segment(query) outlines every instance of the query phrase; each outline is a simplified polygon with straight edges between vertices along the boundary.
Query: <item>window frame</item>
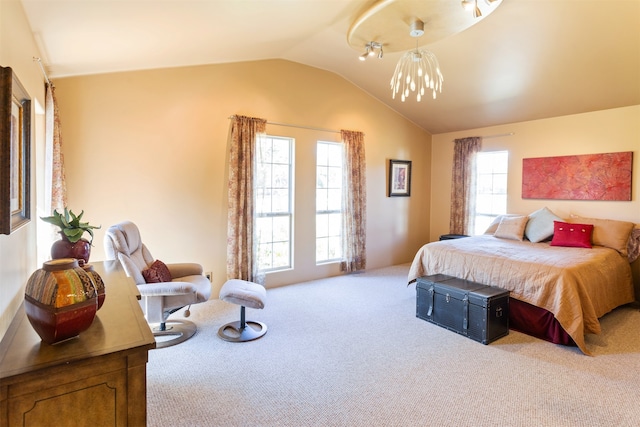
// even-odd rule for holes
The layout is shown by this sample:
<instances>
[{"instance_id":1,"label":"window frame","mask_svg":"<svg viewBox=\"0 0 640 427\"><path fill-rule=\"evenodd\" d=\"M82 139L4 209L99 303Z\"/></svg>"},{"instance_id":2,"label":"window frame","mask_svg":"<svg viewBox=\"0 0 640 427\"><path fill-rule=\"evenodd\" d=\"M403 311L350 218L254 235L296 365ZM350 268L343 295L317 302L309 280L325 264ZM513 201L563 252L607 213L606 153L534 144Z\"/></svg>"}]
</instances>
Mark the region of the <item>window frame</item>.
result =
<instances>
[{"instance_id":1,"label":"window frame","mask_svg":"<svg viewBox=\"0 0 640 427\"><path fill-rule=\"evenodd\" d=\"M316 141L316 183L315 187L316 193L315 224L316 222L315 241L315 264L318 265L334 263L342 261L343 257L343 224L343 220L342 216L344 212L343 200L344 182L343 176L344 172L344 144L340 142L321 140ZM339 169L340 208L336 209L329 209L330 202L328 193L326 203L327 209L318 209L318 202L319 198L318 191L322 189L329 191L338 189L339 188L330 186L329 181L336 181L330 179L329 169L338 167L329 163L321 165L318 152L321 145L325 145L329 147L339 147L341 154ZM326 253L330 254L332 246L331 241L339 248L339 254L333 257L329 257L321 259L318 259L320 239L326 240ZM327 235L318 236L319 225L318 221L320 215L327 215ZM319 167L326 168L327 186L322 188L318 186L319 180ZM339 234L331 234L331 215L338 215L339 219L338 224ZM328 154L327 158L331 158Z\"/></svg>"},{"instance_id":2,"label":"window frame","mask_svg":"<svg viewBox=\"0 0 640 427\"><path fill-rule=\"evenodd\" d=\"M254 181L254 199L255 209L254 234L258 260L259 270L264 273L269 273L294 269L294 217L295 177L294 173L295 165L295 139L291 137L270 135L258 135L257 140L256 161L255 168L256 177ZM288 174L286 190L288 194L287 206L285 210L273 210L273 192L285 189L284 187L278 187L273 185L274 174L273 173L274 165L287 165ZM268 139L273 147L273 141L288 141L288 163L275 163L272 156L269 162L264 162L262 154L264 149L263 145ZM260 209L261 205L258 199L261 197L258 176L261 172L261 164L269 165L270 186L263 187L265 193L269 193L271 205L271 210L267 211ZM288 240L273 240L273 219L288 217ZM278 265L274 267L274 245L280 243L287 243L288 259L286 265ZM269 240L265 240L260 234L261 230L259 224L260 220L266 218L271 219L271 236ZM267 268L261 254L263 254L261 249L264 244L270 245L270 261Z\"/></svg>"},{"instance_id":3,"label":"window frame","mask_svg":"<svg viewBox=\"0 0 640 427\"><path fill-rule=\"evenodd\" d=\"M475 199L471 235L479 235L483 233L491 222L500 215L506 214L508 197L509 159L509 150L493 150L491 151L481 151L476 154L476 171L474 179L476 180L475 191ZM487 156L505 156L504 162L499 169L492 167L491 173L482 173L480 165L481 158ZM504 209L495 209L493 203L488 212L479 212L478 205L478 200L482 195L494 198L498 197L503 200L500 204ZM491 177L491 191L481 193L480 179L482 175ZM503 175L504 192L496 191L496 176ZM487 218L488 221L483 221L479 223L478 217ZM479 224L485 227L480 230Z\"/></svg>"}]
</instances>

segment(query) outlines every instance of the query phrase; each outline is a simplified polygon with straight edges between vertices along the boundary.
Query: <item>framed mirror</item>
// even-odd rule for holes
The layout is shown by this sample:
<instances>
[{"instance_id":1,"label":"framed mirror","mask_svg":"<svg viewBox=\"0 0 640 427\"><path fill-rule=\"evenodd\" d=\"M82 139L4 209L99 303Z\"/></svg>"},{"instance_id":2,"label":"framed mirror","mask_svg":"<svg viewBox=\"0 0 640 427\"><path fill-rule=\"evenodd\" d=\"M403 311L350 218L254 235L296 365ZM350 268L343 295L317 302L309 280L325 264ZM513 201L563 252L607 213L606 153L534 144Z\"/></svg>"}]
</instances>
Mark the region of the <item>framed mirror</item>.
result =
<instances>
[{"instance_id":1,"label":"framed mirror","mask_svg":"<svg viewBox=\"0 0 640 427\"><path fill-rule=\"evenodd\" d=\"M0 234L8 234L30 221L30 171L31 109L31 99L13 71L10 67L0 67Z\"/></svg>"}]
</instances>

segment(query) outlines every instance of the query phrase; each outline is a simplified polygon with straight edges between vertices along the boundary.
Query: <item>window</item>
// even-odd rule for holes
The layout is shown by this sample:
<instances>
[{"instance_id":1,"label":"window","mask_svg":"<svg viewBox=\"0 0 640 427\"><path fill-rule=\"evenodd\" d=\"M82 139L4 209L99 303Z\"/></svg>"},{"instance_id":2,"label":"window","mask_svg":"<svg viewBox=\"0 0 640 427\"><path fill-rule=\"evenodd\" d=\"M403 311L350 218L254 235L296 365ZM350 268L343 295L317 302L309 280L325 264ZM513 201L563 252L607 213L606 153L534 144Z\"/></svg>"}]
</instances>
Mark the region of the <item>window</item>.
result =
<instances>
[{"instance_id":1,"label":"window","mask_svg":"<svg viewBox=\"0 0 640 427\"><path fill-rule=\"evenodd\" d=\"M476 181L477 185L476 194L474 230L471 230L471 234L482 234L497 216L506 213L507 203L507 185L508 151L495 151L493 152L481 152L477 153L476 162Z\"/></svg>"},{"instance_id":2,"label":"window","mask_svg":"<svg viewBox=\"0 0 640 427\"><path fill-rule=\"evenodd\" d=\"M341 143L318 141L317 147L316 192L316 263L322 263L340 260L342 256L342 185L343 163L343 147Z\"/></svg>"},{"instance_id":3,"label":"window","mask_svg":"<svg viewBox=\"0 0 640 427\"><path fill-rule=\"evenodd\" d=\"M258 139L255 184L256 236L258 244L258 262L260 270L265 272L291 268L292 264L292 231L293 215L292 211L293 183L293 138L263 136Z\"/></svg>"}]
</instances>

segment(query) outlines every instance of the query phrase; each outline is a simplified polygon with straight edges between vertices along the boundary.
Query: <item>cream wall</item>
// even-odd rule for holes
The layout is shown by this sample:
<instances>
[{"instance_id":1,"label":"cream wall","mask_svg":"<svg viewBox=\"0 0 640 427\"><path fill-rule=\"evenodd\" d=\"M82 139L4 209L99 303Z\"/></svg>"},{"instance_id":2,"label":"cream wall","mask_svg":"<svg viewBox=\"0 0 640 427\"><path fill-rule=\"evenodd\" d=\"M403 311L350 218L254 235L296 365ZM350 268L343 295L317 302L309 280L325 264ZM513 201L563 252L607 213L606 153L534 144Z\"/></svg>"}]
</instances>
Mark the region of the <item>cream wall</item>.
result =
<instances>
[{"instance_id":1,"label":"cream wall","mask_svg":"<svg viewBox=\"0 0 640 427\"><path fill-rule=\"evenodd\" d=\"M92 261L104 259L103 240L105 227L128 218L138 224L145 241L155 257L164 261L196 261L213 273L213 283L217 289L226 279L226 192L229 116L236 114L261 117L273 122L337 130L341 128L365 132L367 172L367 252L369 269L409 262L417 249L429 237L430 167L430 135L339 76L322 70L282 60L263 61L109 74L59 79L56 83L62 126L69 206L75 211L85 210L85 220L104 228L96 231ZM315 140L337 140L340 134L268 124L268 134L294 137L296 158L295 241L295 270L271 275L266 279L269 287L339 274L336 264L316 266L314 260ZM386 197L388 159L413 160L412 193L410 198Z\"/></svg>"},{"instance_id":2,"label":"cream wall","mask_svg":"<svg viewBox=\"0 0 640 427\"><path fill-rule=\"evenodd\" d=\"M562 218L574 214L585 216L623 220L640 223L640 105L594 112L464 131L434 135L432 145L432 165L431 172L432 188L430 241L437 240L439 235L449 232L451 173L454 139L469 136L486 136L513 133L513 135L483 139L483 151L509 150L508 213L528 214L539 208L546 206ZM526 200L521 197L523 158L617 152L632 151L634 158L632 176L632 201L575 201L553 200Z\"/></svg>"},{"instance_id":3,"label":"cream wall","mask_svg":"<svg viewBox=\"0 0 640 427\"><path fill-rule=\"evenodd\" d=\"M11 67L32 100L32 122L34 126L32 131L31 158L32 166L40 159L44 143L41 125L41 115L44 102L44 92L43 77L33 58L40 56L20 1L2 0L0 4L0 67ZM31 273L37 268L36 253L36 188L39 176L34 165L31 175L31 211L32 221L9 235L0 235L0 338L4 335L14 315L23 299L25 283Z\"/></svg>"}]
</instances>

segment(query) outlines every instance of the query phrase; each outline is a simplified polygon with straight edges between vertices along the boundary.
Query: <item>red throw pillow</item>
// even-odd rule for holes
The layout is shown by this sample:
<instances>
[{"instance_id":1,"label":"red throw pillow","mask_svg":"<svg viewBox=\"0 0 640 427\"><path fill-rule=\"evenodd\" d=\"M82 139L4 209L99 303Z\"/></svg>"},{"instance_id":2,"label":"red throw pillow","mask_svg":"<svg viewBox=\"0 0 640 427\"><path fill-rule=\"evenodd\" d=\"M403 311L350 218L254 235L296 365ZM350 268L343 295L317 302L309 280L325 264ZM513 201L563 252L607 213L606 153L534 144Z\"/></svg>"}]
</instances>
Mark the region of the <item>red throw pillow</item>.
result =
<instances>
[{"instance_id":1,"label":"red throw pillow","mask_svg":"<svg viewBox=\"0 0 640 427\"><path fill-rule=\"evenodd\" d=\"M550 244L552 246L579 247L588 248L592 248L592 244L591 242L593 230L593 225L589 224L567 223L566 222L554 221L554 232L552 240Z\"/></svg>"},{"instance_id":2,"label":"red throw pillow","mask_svg":"<svg viewBox=\"0 0 640 427\"><path fill-rule=\"evenodd\" d=\"M167 266L163 262L159 260L155 260L148 268L142 271L142 274L144 278L146 283L152 283L171 282L172 278L171 274Z\"/></svg>"}]
</instances>

